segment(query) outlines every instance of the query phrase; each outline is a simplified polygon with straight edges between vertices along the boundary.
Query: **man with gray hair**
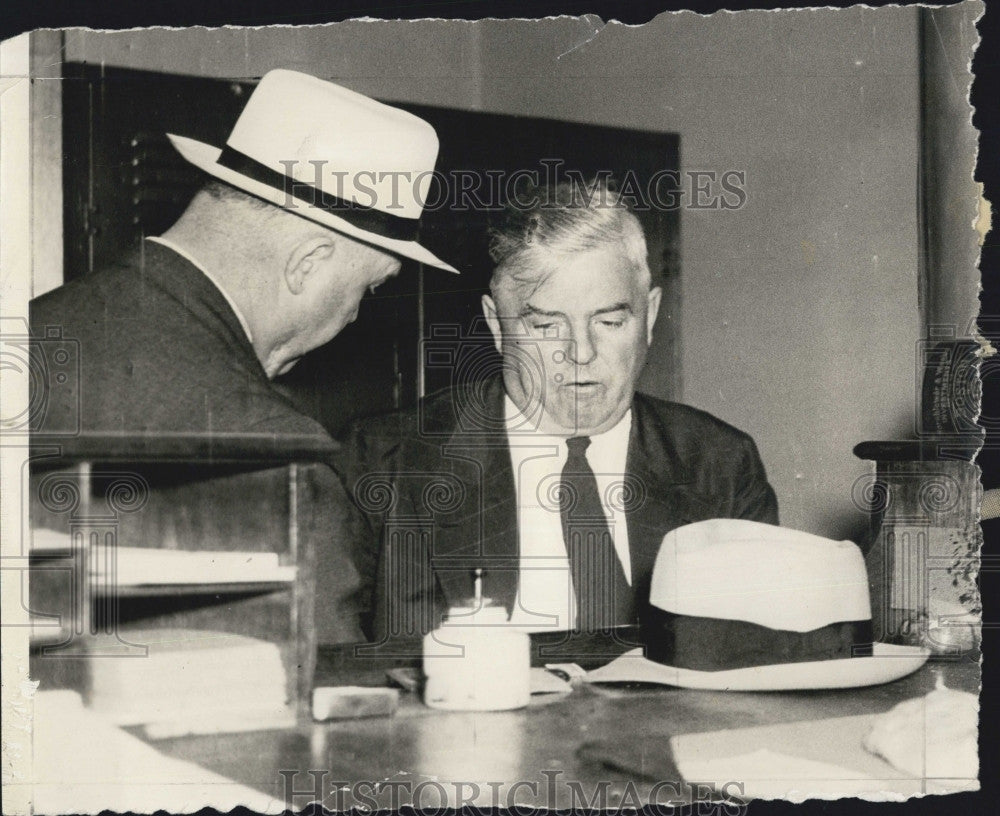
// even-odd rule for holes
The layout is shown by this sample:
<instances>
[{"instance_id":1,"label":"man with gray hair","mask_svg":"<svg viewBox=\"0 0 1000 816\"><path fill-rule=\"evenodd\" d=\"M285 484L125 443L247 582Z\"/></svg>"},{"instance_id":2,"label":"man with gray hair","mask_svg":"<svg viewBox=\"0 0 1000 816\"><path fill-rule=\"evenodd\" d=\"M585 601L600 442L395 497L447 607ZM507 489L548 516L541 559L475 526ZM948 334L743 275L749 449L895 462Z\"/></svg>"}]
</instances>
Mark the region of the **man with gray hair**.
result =
<instances>
[{"instance_id":1,"label":"man with gray hair","mask_svg":"<svg viewBox=\"0 0 1000 816\"><path fill-rule=\"evenodd\" d=\"M182 158L204 173L203 184L174 225L105 268L88 273L32 301L29 315L41 372L47 343L53 334L78 347L79 380L54 389L41 377L32 379L32 427L37 439L70 447L79 431L100 445L99 457L112 445L137 446L148 439L169 441L175 457L217 452L226 444L251 463L257 456L297 450L325 459L336 446L321 422L303 412L272 382L308 353L333 339L355 317L364 294L398 273L405 258L455 272L417 241L420 220L439 146L433 126L418 117L322 79L294 71L273 70L261 78L224 145L215 147L183 136L167 134ZM328 534L316 557L316 583L320 587L315 626L319 641L342 642L358 638L356 613L348 602L355 583L342 532L351 505L333 468L313 469L309 489L323 500L314 524Z\"/></svg>"},{"instance_id":2,"label":"man with gray hair","mask_svg":"<svg viewBox=\"0 0 1000 816\"><path fill-rule=\"evenodd\" d=\"M320 445L331 442L323 426L297 409L271 382L309 352L330 341L355 318L363 295L398 272L404 258L456 272L415 240L438 148L434 127L415 116L319 78L288 70L272 70L261 79L222 148L168 133L181 157L204 173L204 183L176 223L161 236L149 237L111 266L80 277L30 303L32 334L43 340L53 332L79 344L80 380L76 389L35 390L32 426L37 433L112 432L126 434L182 432L209 437L226 433L272 437L315 437ZM367 184L370 175L382 183Z\"/></svg>"},{"instance_id":3,"label":"man with gray hair","mask_svg":"<svg viewBox=\"0 0 1000 816\"><path fill-rule=\"evenodd\" d=\"M641 224L607 185L565 185L537 191L528 207L508 207L503 222L492 231L490 250L495 267L483 311L501 361L500 371L484 381L456 386L426 398L416 411L368 421L356 427L349 442L354 459L347 486L366 513L371 533L381 538L381 563L366 565L375 578L373 635L382 639L431 630L448 607L466 604L473 591L473 576L483 575L483 595L507 608L510 623L528 630L608 631L618 625L635 623L646 601L653 563L664 535L682 524L723 516L777 524L777 503L751 437L702 411L635 392L660 305L661 289L652 284Z\"/></svg>"}]
</instances>

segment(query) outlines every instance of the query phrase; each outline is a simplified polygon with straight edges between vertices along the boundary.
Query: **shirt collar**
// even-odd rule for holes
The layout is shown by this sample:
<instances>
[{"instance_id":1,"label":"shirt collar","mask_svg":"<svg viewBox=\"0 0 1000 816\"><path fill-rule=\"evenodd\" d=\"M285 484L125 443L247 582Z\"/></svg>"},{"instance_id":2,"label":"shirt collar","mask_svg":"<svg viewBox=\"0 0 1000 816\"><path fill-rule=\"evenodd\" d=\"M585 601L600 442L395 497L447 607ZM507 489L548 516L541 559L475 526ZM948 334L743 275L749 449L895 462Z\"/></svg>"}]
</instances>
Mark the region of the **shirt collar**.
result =
<instances>
[{"instance_id":1,"label":"shirt collar","mask_svg":"<svg viewBox=\"0 0 1000 816\"><path fill-rule=\"evenodd\" d=\"M591 437L591 444L589 450L593 452L594 457L599 457L605 461L616 461L622 459L619 470L624 470L624 456L627 451L632 422L632 412L630 407L616 425L602 433Z\"/></svg>"},{"instance_id":2,"label":"shirt collar","mask_svg":"<svg viewBox=\"0 0 1000 816\"><path fill-rule=\"evenodd\" d=\"M168 239L161 237L147 237L146 240L165 246L185 259L203 273L222 295L236 316L247 337L248 341L252 344L253 340L249 325L235 302L218 281L208 270L204 265L186 250Z\"/></svg>"},{"instance_id":3,"label":"shirt collar","mask_svg":"<svg viewBox=\"0 0 1000 816\"><path fill-rule=\"evenodd\" d=\"M614 426L603 433L590 436L591 443L588 449L588 456L612 456L627 449L632 423L631 407ZM508 395L504 396L505 423L508 433L508 439L524 436L533 447L542 444L550 444L558 446L561 453L566 452L565 437L539 433L525 434L525 428L530 427L529 422Z\"/></svg>"}]
</instances>

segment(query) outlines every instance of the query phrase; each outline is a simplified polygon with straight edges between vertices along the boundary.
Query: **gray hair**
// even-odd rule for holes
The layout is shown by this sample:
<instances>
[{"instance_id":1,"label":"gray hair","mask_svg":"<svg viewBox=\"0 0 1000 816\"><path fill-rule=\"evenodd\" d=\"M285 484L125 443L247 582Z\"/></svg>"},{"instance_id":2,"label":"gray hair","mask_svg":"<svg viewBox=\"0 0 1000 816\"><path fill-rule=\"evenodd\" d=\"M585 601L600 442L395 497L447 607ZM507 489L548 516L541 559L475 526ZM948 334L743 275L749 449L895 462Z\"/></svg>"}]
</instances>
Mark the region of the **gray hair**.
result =
<instances>
[{"instance_id":1,"label":"gray hair","mask_svg":"<svg viewBox=\"0 0 1000 816\"><path fill-rule=\"evenodd\" d=\"M495 265L489 286L495 300L501 290L539 282L560 255L618 246L646 286L651 282L646 243L641 223L628 209L620 194L611 188L605 178L589 182L563 182L553 186L534 188L506 208L500 223L490 229L489 254Z\"/></svg>"}]
</instances>

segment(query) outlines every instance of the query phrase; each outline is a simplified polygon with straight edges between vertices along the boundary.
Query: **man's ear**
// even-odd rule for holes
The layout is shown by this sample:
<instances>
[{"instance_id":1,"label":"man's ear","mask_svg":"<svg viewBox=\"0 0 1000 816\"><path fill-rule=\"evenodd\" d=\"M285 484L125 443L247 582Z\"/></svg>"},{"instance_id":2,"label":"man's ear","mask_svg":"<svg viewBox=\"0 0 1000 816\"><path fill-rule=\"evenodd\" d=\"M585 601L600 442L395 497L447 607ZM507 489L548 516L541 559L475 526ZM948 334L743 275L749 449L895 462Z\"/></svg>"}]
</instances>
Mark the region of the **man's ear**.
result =
<instances>
[{"instance_id":1,"label":"man's ear","mask_svg":"<svg viewBox=\"0 0 1000 816\"><path fill-rule=\"evenodd\" d=\"M652 287L647 296L647 346L651 345L653 337L653 328L657 318L662 296L662 289L659 287Z\"/></svg>"},{"instance_id":2,"label":"man's ear","mask_svg":"<svg viewBox=\"0 0 1000 816\"><path fill-rule=\"evenodd\" d=\"M314 235L297 243L289 254L284 271L284 278L289 291L295 295L300 294L308 283L310 275L317 271L321 264L332 256L337 251L337 239L332 233L328 235Z\"/></svg>"},{"instance_id":3,"label":"man's ear","mask_svg":"<svg viewBox=\"0 0 1000 816\"><path fill-rule=\"evenodd\" d=\"M496 306L490 295L483 294L482 299L482 308L488 326L494 339L494 343L498 352L502 353L502 336L501 325Z\"/></svg>"}]
</instances>

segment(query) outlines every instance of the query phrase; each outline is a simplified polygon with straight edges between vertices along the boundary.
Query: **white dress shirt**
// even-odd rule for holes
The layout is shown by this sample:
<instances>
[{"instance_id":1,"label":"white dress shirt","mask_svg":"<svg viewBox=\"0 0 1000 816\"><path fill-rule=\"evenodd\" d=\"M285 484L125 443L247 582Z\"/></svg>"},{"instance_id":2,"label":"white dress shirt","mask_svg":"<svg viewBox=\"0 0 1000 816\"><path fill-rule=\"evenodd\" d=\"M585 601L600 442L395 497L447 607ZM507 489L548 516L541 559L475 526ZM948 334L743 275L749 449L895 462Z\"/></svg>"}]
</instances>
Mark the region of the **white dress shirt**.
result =
<instances>
[{"instance_id":1,"label":"white dress shirt","mask_svg":"<svg viewBox=\"0 0 1000 816\"><path fill-rule=\"evenodd\" d=\"M204 265L184 249L169 240L162 237L147 237L146 240L160 244L172 250L200 270L219 291L232 309L251 344L253 343L251 332L247 322L237 305L225 290Z\"/></svg>"},{"instance_id":2,"label":"white dress shirt","mask_svg":"<svg viewBox=\"0 0 1000 816\"><path fill-rule=\"evenodd\" d=\"M576 619L575 600L570 573L570 565L564 541L557 490L568 453L566 438L517 430L525 427L525 419L508 396L505 400L505 417L516 491L520 553L517 600L509 622L527 631L563 630L572 628ZM631 571L625 513L613 496L621 494L631 425L631 410L612 429L593 437L585 455L594 472L616 551L627 581L631 584Z\"/></svg>"}]
</instances>

